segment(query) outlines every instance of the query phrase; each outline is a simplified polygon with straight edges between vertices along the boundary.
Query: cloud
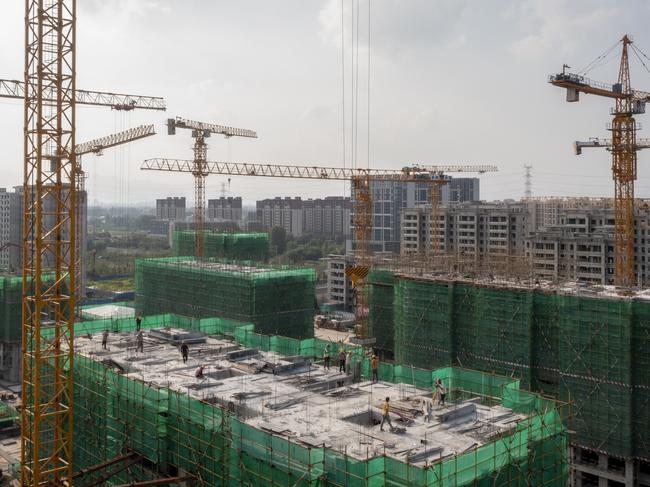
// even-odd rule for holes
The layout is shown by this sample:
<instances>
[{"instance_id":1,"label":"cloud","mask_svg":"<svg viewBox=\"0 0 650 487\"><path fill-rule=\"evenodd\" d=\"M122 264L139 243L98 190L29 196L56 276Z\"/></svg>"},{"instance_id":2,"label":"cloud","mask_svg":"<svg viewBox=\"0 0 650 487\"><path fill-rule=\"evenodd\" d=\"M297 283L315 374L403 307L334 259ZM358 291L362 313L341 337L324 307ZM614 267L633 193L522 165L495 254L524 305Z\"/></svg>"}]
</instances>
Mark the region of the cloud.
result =
<instances>
[{"instance_id":1,"label":"cloud","mask_svg":"<svg viewBox=\"0 0 650 487\"><path fill-rule=\"evenodd\" d=\"M576 52L579 42L586 37L595 35L596 32L603 31L608 22L618 14L619 10L611 5L599 6L594 2L585 0L570 2L562 0L527 0L523 2L516 0L518 5L514 7L514 15L510 12L519 29L523 34L509 45L509 51L518 56L538 56L553 52L561 54L569 54Z\"/></svg>"},{"instance_id":2,"label":"cloud","mask_svg":"<svg viewBox=\"0 0 650 487\"><path fill-rule=\"evenodd\" d=\"M465 35L460 28L460 24L468 5L468 0L411 0L407 2L400 0L385 0L381 2L370 2L370 0L359 0L359 46L364 49L368 44L368 8L370 8L370 43L374 53L395 56L411 54L416 51L454 44L458 45L464 41ZM351 42L352 25L352 13L355 3L347 1L329 0L319 13L320 37L325 44L337 47L341 47L342 4L344 9L343 16L345 39L346 46Z\"/></svg>"},{"instance_id":3,"label":"cloud","mask_svg":"<svg viewBox=\"0 0 650 487\"><path fill-rule=\"evenodd\" d=\"M141 16L153 12L170 13L174 4L173 0L88 0L80 3L80 8L91 14L105 14L112 11L128 16L133 15Z\"/></svg>"}]
</instances>

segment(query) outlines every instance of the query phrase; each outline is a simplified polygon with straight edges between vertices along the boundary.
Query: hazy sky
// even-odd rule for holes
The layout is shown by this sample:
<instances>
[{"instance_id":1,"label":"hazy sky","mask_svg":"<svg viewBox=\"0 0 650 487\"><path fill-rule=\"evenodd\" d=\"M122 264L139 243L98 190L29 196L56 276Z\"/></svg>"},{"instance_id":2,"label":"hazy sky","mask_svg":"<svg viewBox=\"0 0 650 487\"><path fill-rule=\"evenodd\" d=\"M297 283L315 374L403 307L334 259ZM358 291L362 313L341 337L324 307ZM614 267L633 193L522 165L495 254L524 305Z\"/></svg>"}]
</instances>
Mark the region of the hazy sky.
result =
<instances>
[{"instance_id":1,"label":"hazy sky","mask_svg":"<svg viewBox=\"0 0 650 487\"><path fill-rule=\"evenodd\" d=\"M583 95L580 103L566 104L563 91L546 83L547 74L559 71L564 62L581 69L628 32L642 51L650 54L650 2L643 0L372 0L368 19L368 0L359 1L358 74L351 66L353 27L352 0L343 1L344 50L341 46L341 0L228 0L78 0L77 88L165 96L168 112L141 111L124 114L97 107L78 107L78 142L144 123L156 123L159 136L107 151L103 157L85 156L84 166L90 176L87 187L91 201L138 203L169 195L193 197L192 176L139 171L141 160L153 157L192 158L190 132L180 130L174 138L165 134L164 119L176 116L258 130L259 140L210 138L208 159L343 166L343 133L348 149L344 164L351 165L351 137L352 73L357 79L357 162L365 166L368 159L368 56L370 60L370 166L396 169L408 163L491 163L499 165L500 173L482 177L482 197L488 199L521 197L524 189L523 164L532 163L534 195L613 195L609 153L595 148L576 158L570 143L593 136L607 137L610 101ZM281 195L312 197L344 194L343 183L232 177L229 195L242 195L246 201ZM22 183L22 103L0 98L1 160L0 187ZM21 79L23 71L24 1L5 0L0 18L0 78ZM637 197L650 197L649 154L640 153ZM650 90L650 73L632 56L632 82L637 89ZM596 80L611 81L617 77L617 58L589 74ZM225 178L214 176L208 178L208 197L218 196ZM343 96L342 53L345 57L345 114Z\"/></svg>"}]
</instances>

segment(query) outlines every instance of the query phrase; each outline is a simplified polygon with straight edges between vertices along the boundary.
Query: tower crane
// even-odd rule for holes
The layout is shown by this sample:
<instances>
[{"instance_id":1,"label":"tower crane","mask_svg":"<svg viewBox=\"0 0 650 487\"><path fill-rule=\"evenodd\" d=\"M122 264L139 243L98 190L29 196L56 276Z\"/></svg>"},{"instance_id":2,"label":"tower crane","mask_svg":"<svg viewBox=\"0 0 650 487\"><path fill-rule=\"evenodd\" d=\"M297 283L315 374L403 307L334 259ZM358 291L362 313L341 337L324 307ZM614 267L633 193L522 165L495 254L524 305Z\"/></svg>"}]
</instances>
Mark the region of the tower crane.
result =
<instances>
[{"instance_id":1,"label":"tower crane","mask_svg":"<svg viewBox=\"0 0 650 487\"><path fill-rule=\"evenodd\" d=\"M650 93L631 89L628 54L631 47L638 54L639 50L633 46L629 36L625 35L620 41L622 49L617 83L608 84L591 80L581 75L567 72L570 67L565 64L562 73L551 75L548 80L553 85L566 89L566 101L577 102L581 93L594 95L614 99L615 105L611 112L613 119L608 128L612 133L611 141L594 139L589 142L579 142L575 144L576 153L580 154L583 147L606 147L612 154L612 168L614 188L615 228L614 234L615 246L615 284L622 287L630 287L635 283L634 266L634 187L637 174L637 151L648 144L647 140L637 141L636 136L637 128L634 115L645 113L645 105L650 99ZM613 47L594 61L590 66L612 51Z\"/></svg>"},{"instance_id":2,"label":"tower crane","mask_svg":"<svg viewBox=\"0 0 650 487\"><path fill-rule=\"evenodd\" d=\"M21 470L21 485L32 487L49 485L56 486L72 485L73 423L73 357L75 293L76 279L77 162L75 152L76 104L104 106L119 110L149 109L165 110L163 98L76 90L76 0L25 0L25 61L23 82L7 81L0 82L0 97L24 99L23 222L23 297L22 350ZM44 202L49 198L56 202L55 211L45 210ZM53 280L44 281L48 274Z\"/></svg>"},{"instance_id":3,"label":"tower crane","mask_svg":"<svg viewBox=\"0 0 650 487\"><path fill-rule=\"evenodd\" d=\"M180 117L173 119L167 119L168 135L174 135L177 128L192 129L192 137L195 138L193 167L192 174L195 180L195 209L194 213L195 233L195 255L199 258L203 256L204 244L204 236L203 232L205 216L205 179L208 174L205 169L207 158L207 145L204 140L212 134L224 135L227 139L234 136L240 137L257 138L256 131L188 120Z\"/></svg>"},{"instance_id":4,"label":"tower crane","mask_svg":"<svg viewBox=\"0 0 650 487\"><path fill-rule=\"evenodd\" d=\"M317 180L344 180L351 181L355 200L353 220L353 228L357 243L355 265L345 270L357 291L357 323L361 336L366 337L363 285L371 264L372 257L368 245L372 224L372 202L371 181L396 181L433 183L432 187L439 187L438 180L443 173L467 171L484 172L496 170L495 166L408 166L398 170L330 167L324 166L226 162L206 162L204 166L205 173L233 176L251 176L308 179ZM170 159L148 159L142 165L140 169L173 172L194 173L194 161Z\"/></svg>"},{"instance_id":5,"label":"tower crane","mask_svg":"<svg viewBox=\"0 0 650 487\"><path fill-rule=\"evenodd\" d=\"M141 95L120 94L116 93L81 90L75 90L74 97L74 102L79 105L98 106L104 106L120 111L131 111L136 109L143 110L151 110L162 111L166 110L165 100L161 97L156 97ZM0 79L0 97L5 98L24 99L25 95L25 83L17 80ZM54 86L48 85L43 91L43 100L50 103L56 101L57 91Z\"/></svg>"}]
</instances>

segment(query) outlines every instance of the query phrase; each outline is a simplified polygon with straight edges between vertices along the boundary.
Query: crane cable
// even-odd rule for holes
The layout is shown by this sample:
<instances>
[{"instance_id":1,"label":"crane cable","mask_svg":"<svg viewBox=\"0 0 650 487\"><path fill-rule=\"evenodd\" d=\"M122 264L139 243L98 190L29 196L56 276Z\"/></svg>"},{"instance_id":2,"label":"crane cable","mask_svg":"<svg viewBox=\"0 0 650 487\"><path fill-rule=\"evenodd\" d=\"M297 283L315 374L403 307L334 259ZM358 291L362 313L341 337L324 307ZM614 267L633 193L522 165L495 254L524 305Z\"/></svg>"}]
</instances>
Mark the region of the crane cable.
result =
<instances>
[{"instance_id":1,"label":"crane cable","mask_svg":"<svg viewBox=\"0 0 650 487\"><path fill-rule=\"evenodd\" d=\"M650 69L641 57L642 56L646 58L646 59L650 61L650 58L642 51L633 44L631 44L632 50L637 58L643 66L648 73L650 73Z\"/></svg>"},{"instance_id":2,"label":"crane cable","mask_svg":"<svg viewBox=\"0 0 650 487\"><path fill-rule=\"evenodd\" d=\"M622 41L619 40L613 45L607 49L593 60L589 63L583 68L575 73L578 74L585 75L603 63L603 62L613 51Z\"/></svg>"}]
</instances>

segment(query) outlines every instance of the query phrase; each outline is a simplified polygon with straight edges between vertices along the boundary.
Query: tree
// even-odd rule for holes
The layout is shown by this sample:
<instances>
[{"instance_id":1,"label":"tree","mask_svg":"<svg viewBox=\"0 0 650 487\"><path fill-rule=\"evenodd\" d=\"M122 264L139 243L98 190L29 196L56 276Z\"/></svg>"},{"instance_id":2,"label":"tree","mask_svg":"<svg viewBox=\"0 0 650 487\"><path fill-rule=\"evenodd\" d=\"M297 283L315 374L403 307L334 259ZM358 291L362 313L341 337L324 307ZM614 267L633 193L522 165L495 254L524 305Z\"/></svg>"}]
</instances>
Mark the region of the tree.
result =
<instances>
[{"instance_id":1,"label":"tree","mask_svg":"<svg viewBox=\"0 0 650 487\"><path fill-rule=\"evenodd\" d=\"M286 230L282 227L276 226L271 229L270 242L271 248L275 250L276 255L282 254L286 251L287 243L287 235Z\"/></svg>"}]
</instances>

